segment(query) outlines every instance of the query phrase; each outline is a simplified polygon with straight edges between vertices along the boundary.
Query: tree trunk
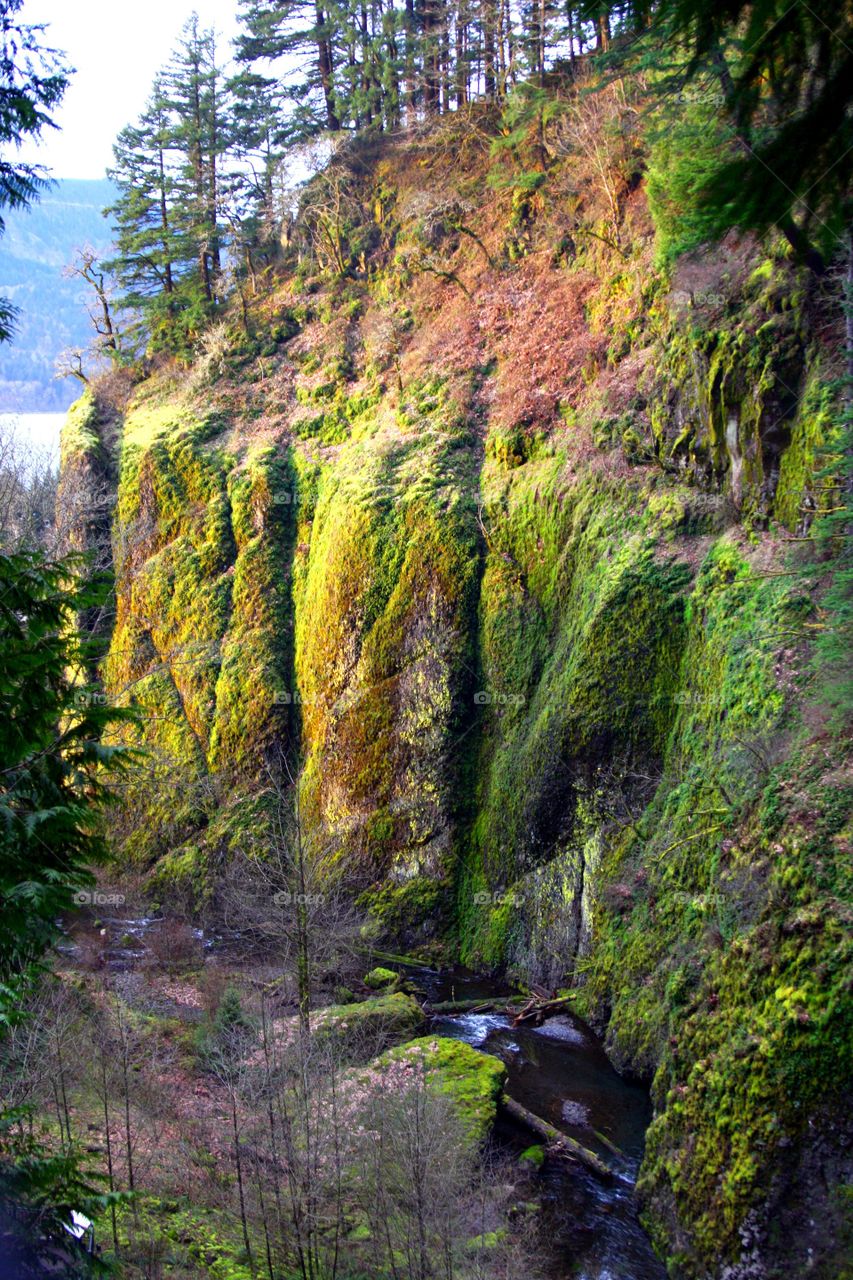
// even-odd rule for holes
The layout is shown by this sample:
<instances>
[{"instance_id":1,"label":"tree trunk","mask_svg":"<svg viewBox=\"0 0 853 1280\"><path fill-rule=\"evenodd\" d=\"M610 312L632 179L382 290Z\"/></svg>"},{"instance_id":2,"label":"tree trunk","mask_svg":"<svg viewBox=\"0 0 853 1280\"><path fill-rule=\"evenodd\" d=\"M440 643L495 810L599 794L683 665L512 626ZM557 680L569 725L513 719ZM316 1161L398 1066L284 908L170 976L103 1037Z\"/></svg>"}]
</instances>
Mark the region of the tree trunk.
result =
<instances>
[{"instance_id":1,"label":"tree trunk","mask_svg":"<svg viewBox=\"0 0 853 1280\"><path fill-rule=\"evenodd\" d=\"M326 17L319 3L316 7L318 64L321 84L325 103L327 128L332 131L339 131L341 127L340 121L335 108L333 80L334 76L334 58L330 39L326 30Z\"/></svg>"},{"instance_id":2,"label":"tree trunk","mask_svg":"<svg viewBox=\"0 0 853 1280\"><path fill-rule=\"evenodd\" d=\"M546 1142L553 1144L575 1158L602 1181L611 1182L614 1177L612 1170L594 1153L540 1117L531 1112L515 1100L505 1095L502 1100L502 1104L507 1113L524 1125Z\"/></svg>"},{"instance_id":3,"label":"tree trunk","mask_svg":"<svg viewBox=\"0 0 853 1280\"><path fill-rule=\"evenodd\" d=\"M160 217L161 223L161 240L164 256L164 289L167 295L172 295L174 287L171 260L171 247L169 243L169 219L166 190L165 167L164 153L161 146L158 151Z\"/></svg>"},{"instance_id":4,"label":"tree trunk","mask_svg":"<svg viewBox=\"0 0 853 1280\"><path fill-rule=\"evenodd\" d=\"M497 87L496 72L496 29L497 23L496 0L483 0L483 39L484 61L484 89L485 97L490 101L495 100Z\"/></svg>"},{"instance_id":5,"label":"tree trunk","mask_svg":"<svg viewBox=\"0 0 853 1280\"><path fill-rule=\"evenodd\" d=\"M115 1191L114 1169L110 1129L109 1094L105 1055L102 1047L101 1052L101 1073L102 1095L105 1130L105 1139L107 1159L108 1183L110 1193ZM113 1242L115 1252L118 1253L118 1241L115 1203L110 1205Z\"/></svg>"},{"instance_id":6,"label":"tree trunk","mask_svg":"<svg viewBox=\"0 0 853 1280\"><path fill-rule=\"evenodd\" d=\"M253 1267L251 1246L248 1229L244 1190L242 1164L240 1148L236 1103L236 1096L232 1090L231 1099L233 1140L238 1189L241 1225L246 1253L250 1263L250 1267Z\"/></svg>"}]
</instances>

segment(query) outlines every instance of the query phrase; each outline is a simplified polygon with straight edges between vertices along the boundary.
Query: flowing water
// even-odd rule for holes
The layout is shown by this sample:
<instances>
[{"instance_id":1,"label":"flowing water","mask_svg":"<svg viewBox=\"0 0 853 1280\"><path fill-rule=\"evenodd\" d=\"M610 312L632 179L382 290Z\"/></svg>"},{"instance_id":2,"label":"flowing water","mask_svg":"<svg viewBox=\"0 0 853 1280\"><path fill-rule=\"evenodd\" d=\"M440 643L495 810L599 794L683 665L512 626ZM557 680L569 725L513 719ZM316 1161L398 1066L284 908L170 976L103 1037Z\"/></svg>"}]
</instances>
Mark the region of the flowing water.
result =
<instances>
[{"instance_id":1,"label":"flowing water","mask_svg":"<svg viewBox=\"0 0 853 1280\"><path fill-rule=\"evenodd\" d=\"M612 1185L604 1185L575 1161L548 1160L541 1174L548 1234L554 1245L553 1280L663 1280L666 1274L638 1220L634 1188L651 1111L647 1092L639 1085L626 1081L614 1070L592 1030L568 1012L547 1020L541 1027L513 1027L510 1016L491 1012L436 1015L431 1026L437 1034L455 1037L501 1058L508 1067L507 1091L517 1101L600 1155L617 1174ZM448 974L418 969L410 974L431 1001L490 999L506 993L489 981L466 974ZM504 1120L497 1138L520 1152L537 1139ZM601 1134L622 1153L616 1156Z\"/></svg>"},{"instance_id":2,"label":"flowing water","mask_svg":"<svg viewBox=\"0 0 853 1280\"><path fill-rule=\"evenodd\" d=\"M431 1027L436 1034L457 1038L500 1058L508 1065L507 1093L527 1108L597 1153L617 1176L606 1186L575 1161L548 1159L538 1177L545 1233L552 1246L550 1278L557 1280L663 1280L666 1274L638 1220L634 1188L652 1108L645 1088L622 1078L613 1068L593 1030L569 1012L555 1016L539 1027L513 1027L511 1017L500 1012L468 1012L433 1015ZM145 915L126 918L106 917L98 922L104 965L129 980L147 981L138 968L152 929L162 921ZM460 970L440 971L417 967L405 971L428 1002L477 1000L499 1002L510 993L496 982ZM504 1115L496 1126L495 1141L506 1152L518 1154L539 1139ZM227 949L227 941L193 930L194 939L204 951ZM80 949L72 939L62 948L71 956Z\"/></svg>"}]
</instances>

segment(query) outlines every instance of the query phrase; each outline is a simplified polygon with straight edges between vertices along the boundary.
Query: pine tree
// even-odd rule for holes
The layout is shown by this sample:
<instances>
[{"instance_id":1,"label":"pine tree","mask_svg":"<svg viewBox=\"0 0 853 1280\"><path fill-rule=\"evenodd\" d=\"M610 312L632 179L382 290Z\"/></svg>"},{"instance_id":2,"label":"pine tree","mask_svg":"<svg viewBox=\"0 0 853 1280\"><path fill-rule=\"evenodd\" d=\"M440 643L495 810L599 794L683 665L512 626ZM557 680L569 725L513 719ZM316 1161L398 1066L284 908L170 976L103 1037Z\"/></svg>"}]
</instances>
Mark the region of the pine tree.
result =
<instances>
[{"instance_id":1,"label":"pine tree","mask_svg":"<svg viewBox=\"0 0 853 1280\"><path fill-rule=\"evenodd\" d=\"M151 98L138 123L123 129L114 147L115 165L109 174L119 190L118 198L109 210L115 231L115 256L107 265L123 291L120 306L138 314L137 332L147 338L154 349L165 348L185 356L209 320L222 296L222 259L226 231L221 217L223 198L223 158L229 146L231 127L226 83L217 66L213 33L199 28L197 17L188 22L171 63L155 82Z\"/></svg>"},{"instance_id":2,"label":"pine tree","mask_svg":"<svg viewBox=\"0 0 853 1280\"><path fill-rule=\"evenodd\" d=\"M256 205L260 216L270 217L273 209L275 171L286 153L287 136L283 118L284 109L283 95L276 80L249 69L244 69L231 79L228 86L231 106L228 130L231 151L238 162L238 182Z\"/></svg>"},{"instance_id":3,"label":"pine tree","mask_svg":"<svg viewBox=\"0 0 853 1280\"><path fill-rule=\"evenodd\" d=\"M104 212L112 217L115 237L115 256L105 267L113 273L123 293L120 307L138 316L137 335L141 325L155 337L155 345L168 344L179 311L178 284L186 268L182 238L173 211L176 185L171 163L172 129L163 83L158 79L138 124L122 130L114 146L115 165L108 174L120 193L114 205Z\"/></svg>"},{"instance_id":4,"label":"pine tree","mask_svg":"<svg viewBox=\"0 0 853 1280\"><path fill-rule=\"evenodd\" d=\"M341 126L335 91L336 60L334 47L335 25L321 0L241 0L240 22L242 29L236 43L237 59L246 66L252 68L257 61L286 64L287 95L291 104L291 126L295 136L309 136L324 128L337 132Z\"/></svg>"},{"instance_id":5,"label":"pine tree","mask_svg":"<svg viewBox=\"0 0 853 1280\"><path fill-rule=\"evenodd\" d=\"M108 798L105 771L121 762L122 751L104 746L100 737L112 722L129 718L128 712L108 707L77 681L85 679L93 655L75 628L75 617L101 597L97 588L87 582L78 558L52 563L36 552L0 555L0 745L4 767L0 781L0 960L0 1028L16 1016L15 999L57 933L57 917L72 906L75 893L84 892L94 882L89 867L105 858L106 848L91 819Z\"/></svg>"},{"instance_id":6,"label":"pine tree","mask_svg":"<svg viewBox=\"0 0 853 1280\"><path fill-rule=\"evenodd\" d=\"M225 83L216 62L215 38L211 29L200 29L197 15L193 15L186 25L177 49L164 75L164 87L172 119L171 140L176 162L174 182L175 209L186 244L192 244L197 265L197 287L204 308L211 310L217 301L222 267L222 228L219 221L220 208L221 162L228 145Z\"/></svg>"}]
</instances>

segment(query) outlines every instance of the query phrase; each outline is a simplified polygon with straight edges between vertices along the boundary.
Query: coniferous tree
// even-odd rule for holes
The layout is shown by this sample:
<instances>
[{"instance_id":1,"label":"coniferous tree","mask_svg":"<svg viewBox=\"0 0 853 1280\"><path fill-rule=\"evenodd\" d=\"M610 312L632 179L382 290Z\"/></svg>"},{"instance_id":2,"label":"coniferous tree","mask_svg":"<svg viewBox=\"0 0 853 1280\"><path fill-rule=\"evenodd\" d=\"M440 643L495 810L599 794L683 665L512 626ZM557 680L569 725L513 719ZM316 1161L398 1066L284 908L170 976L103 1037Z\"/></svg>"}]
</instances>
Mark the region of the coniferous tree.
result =
<instances>
[{"instance_id":1,"label":"coniferous tree","mask_svg":"<svg viewBox=\"0 0 853 1280\"><path fill-rule=\"evenodd\" d=\"M108 797L105 770L117 764L123 753L102 743L102 734L111 722L129 717L127 712L106 706L83 685L92 658L85 641L77 634L74 618L100 595L72 559L52 563L39 553L22 551L0 556L0 745L3 767L0 777L0 912L4 921L0 939L0 1028L16 1016L16 999L44 952L57 935L57 917L73 904L74 894L92 884L91 865L104 859L106 848L91 819Z\"/></svg>"},{"instance_id":2,"label":"coniferous tree","mask_svg":"<svg viewBox=\"0 0 853 1280\"><path fill-rule=\"evenodd\" d=\"M262 216L272 216L275 172L286 152L287 137L285 128L283 95L277 80L245 67L229 81L230 109L229 137L232 154L238 162L237 179Z\"/></svg>"},{"instance_id":3,"label":"coniferous tree","mask_svg":"<svg viewBox=\"0 0 853 1280\"><path fill-rule=\"evenodd\" d=\"M237 59L247 67L259 61L281 65L291 106L292 122L305 136L323 127L336 132L341 126L335 91L336 60L334 43L335 25L322 0L241 0L240 22L242 29L236 43Z\"/></svg>"},{"instance_id":4,"label":"coniferous tree","mask_svg":"<svg viewBox=\"0 0 853 1280\"><path fill-rule=\"evenodd\" d=\"M152 345L185 353L206 325L222 295L222 265L225 230L222 220L223 160L231 139L227 87L216 62L214 37L192 17L187 25L172 61L155 83L152 96L139 122L122 130L114 149L116 163L110 174L120 193L110 210L116 235L116 255L108 265L123 291L121 306L137 312L140 328L151 337Z\"/></svg>"},{"instance_id":5,"label":"coniferous tree","mask_svg":"<svg viewBox=\"0 0 853 1280\"><path fill-rule=\"evenodd\" d=\"M221 161L228 144L225 103L226 93L223 78L216 62L215 39L212 30L200 29L197 16L193 15L187 23L175 54L164 76L164 84L172 118L172 147L176 158L175 203L184 237L192 244L197 265L197 283L204 302L209 308L215 304L222 265L222 230L219 223L219 201L221 178Z\"/></svg>"},{"instance_id":6,"label":"coniferous tree","mask_svg":"<svg viewBox=\"0 0 853 1280\"><path fill-rule=\"evenodd\" d=\"M140 318L145 327L157 340L168 339L175 325L179 308L177 285L186 267L183 243L174 214L176 184L171 161L172 130L167 101L162 83L158 77L147 106L138 123L122 130L114 146L115 164L108 174L120 193L116 203L105 212L112 216L115 236L115 256L106 266L115 276L122 291L121 306Z\"/></svg>"}]
</instances>

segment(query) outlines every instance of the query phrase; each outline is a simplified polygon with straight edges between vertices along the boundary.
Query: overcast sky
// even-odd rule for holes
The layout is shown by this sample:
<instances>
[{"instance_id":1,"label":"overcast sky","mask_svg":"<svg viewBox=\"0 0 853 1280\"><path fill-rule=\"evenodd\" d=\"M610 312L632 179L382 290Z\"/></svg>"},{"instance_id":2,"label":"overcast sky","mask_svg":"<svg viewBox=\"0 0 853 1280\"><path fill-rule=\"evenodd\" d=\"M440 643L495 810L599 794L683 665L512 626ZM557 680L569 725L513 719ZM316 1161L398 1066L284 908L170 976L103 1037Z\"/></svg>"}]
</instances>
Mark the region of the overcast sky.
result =
<instances>
[{"instance_id":1,"label":"overcast sky","mask_svg":"<svg viewBox=\"0 0 853 1280\"><path fill-rule=\"evenodd\" d=\"M143 107L156 71L167 61L185 22L194 9L205 26L213 26L221 36L224 54L235 31L236 0L25 0L22 17L28 22L49 24L45 42L66 52L68 62L76 69L63 103L54 116L61 130L47 130L41 145L21 153L24 158L44 163L56 178L101 178L112 159L111 145L120 128L135 119Z\"/></svg>"}]
</instances>

